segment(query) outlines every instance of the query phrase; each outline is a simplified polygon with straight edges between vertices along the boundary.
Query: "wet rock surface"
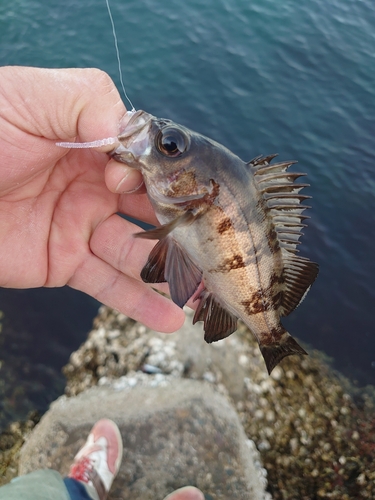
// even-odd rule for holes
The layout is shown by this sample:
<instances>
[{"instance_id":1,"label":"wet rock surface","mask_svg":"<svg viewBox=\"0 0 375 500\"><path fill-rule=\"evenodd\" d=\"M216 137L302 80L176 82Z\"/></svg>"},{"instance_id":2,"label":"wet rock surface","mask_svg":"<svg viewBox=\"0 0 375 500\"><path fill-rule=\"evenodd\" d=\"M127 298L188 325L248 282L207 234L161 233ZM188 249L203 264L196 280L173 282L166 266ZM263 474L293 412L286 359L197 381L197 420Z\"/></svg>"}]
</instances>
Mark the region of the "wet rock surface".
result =
<instances>
[{"instance_id":1,"label":"wet rock surface","mask_svg":"<svg viewBox=\"0 0 375 500\"><path fill-rule=\"evenodd\" d=\"M102 417L112 418L119 426L124 442L124 455L119 474L110 493L110 499L134 500L161 499L175 489L189 484L197 486L204 491L207 499L217 499L262 500L269 497L265 493L265 472L259 465L259 455L254 444L247 439L235 410L225 397L216 392L210 383L164 377L152 378L137 385L108 384L104 387L95 387L73 398L62 397L54 403L22 449L20 463L20 474L47 467L60 471L64 475L68 473L72 458L83 444L93 424Z\"/></svg>"},{"instance_id":2,"label":"wet rock surface","mask_svg":"<svg viewBox=\"0 0 375 500\"><path fill-rule=\"evenodd\" d=\"M221 342L208 345L203 341L203 334L198 325L191 326L191 316L180 331L170 335L157 333L110 309L102 307L86 342L74 353L64 371L67 378L66 395L72 397L94 386L108 390L135 391L165 384L179 384L184 378L207 384L232 402L248 438L253 440L260 452L262 465L267 469L268 489L274 499L301 500L320 499L375 499L375 426L374 397L370 390L357 392L349 382L331 369L328 362L321 354L308 349L310 357L288 357L268 376L258 348L248 330L243 326L233 335ZM187 407L187 415L192 419L196 418ZM214 494L207 499L222 498ZM225 498L237 498L234 494ZM190 482L196 484L193 477Z\"/></svg>"},{"instance_id":3,"label":"wet rock surface","mask_svg":"<svg viewBox=\"0 0 375 500\"><path fill-rule=\"evenodd\" d=\"M307 500L314 498L328 498L344 500L375 498L375 412L373 395L362 389L358 394L350 383L330 368L329 363L321 353L308 349L310 355L306 357L288 357L268 376L258 348L248 330L242 324L237 332L223 341L209 345L204 342L202 332L198 324L193 327L189 317L181 330L171 335L160 334L149 330L130 319L107 308L102 308L87 341L72 356L70 362L65 368L68 395L73 395L95 384L106 384L111 380L126 375L127 384L136 384L148 377L147 371L158 371L159 375L207 381L230 398L239 415L247 436L254 441L260 452L262 462L268 473L268 490L274 499Z\"/></svg>"},{"instance_id":4,"label":"wet rock surface","mask_svg":"<svg viewBox=\"0 0 375 500\"><path fill-rule=\"evenodd\" d=\"M40 419L39 413L35 411L30 413L26 421L11 423L0 435L0 486L9 482L13 477L17 476L19 468L19 461L20 451L27 437Z\"/></svg>"}]
</instances>

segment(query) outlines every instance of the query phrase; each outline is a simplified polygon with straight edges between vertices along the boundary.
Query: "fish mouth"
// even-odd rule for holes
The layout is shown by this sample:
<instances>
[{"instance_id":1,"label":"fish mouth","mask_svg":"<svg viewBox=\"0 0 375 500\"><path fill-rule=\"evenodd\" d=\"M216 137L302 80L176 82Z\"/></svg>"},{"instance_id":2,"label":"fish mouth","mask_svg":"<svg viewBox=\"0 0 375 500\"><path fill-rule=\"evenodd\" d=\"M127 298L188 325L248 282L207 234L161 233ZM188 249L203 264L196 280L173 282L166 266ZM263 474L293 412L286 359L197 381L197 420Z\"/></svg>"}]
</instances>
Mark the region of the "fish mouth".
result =
<instances>
[{"instance_id":1,"label":"fish mouth","mask_svg":"<svg viewBox=\"0 0 375 500\"><path fill-rule=\"evenodd\" d=\"M131 165L137 162L140 157L146 154L149 150L149 132L151 125L151 121L156 118L152 115L142 110L137 111L129 111L125 114L120 123L120 131L118 136L119 146L109 153L111 157L120 162Z\"/></svg>"},{"instance_id":2,"label":"fish mouth","mask_svg":"<svg viewBox=\"0 0 375 500\"><path fill-rule=\"evenodd\" d=\"M120 129L118 137L120 141L121 140L128 138L134 134L140 132L143 128L149 124L152 118L156 118L154 116L142 110L136 111L129 111L125 114L120 123Z\"/></svg>"}]
</instances>

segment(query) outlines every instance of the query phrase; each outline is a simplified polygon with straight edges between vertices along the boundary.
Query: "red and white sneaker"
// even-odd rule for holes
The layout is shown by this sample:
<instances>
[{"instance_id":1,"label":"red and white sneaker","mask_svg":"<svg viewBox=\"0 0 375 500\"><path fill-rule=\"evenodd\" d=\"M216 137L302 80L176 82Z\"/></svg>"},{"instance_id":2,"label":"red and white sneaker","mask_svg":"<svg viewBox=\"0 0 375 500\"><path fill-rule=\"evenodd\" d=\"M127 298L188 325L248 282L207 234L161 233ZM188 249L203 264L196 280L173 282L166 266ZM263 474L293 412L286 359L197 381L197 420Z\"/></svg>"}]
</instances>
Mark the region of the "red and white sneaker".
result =
<instances>
[{"instance_id":1,"label":"red and white sneaker","mask_svg":"<svg viewBox=\"0 0 375 500\"><path fill-rule=\"evenodd\" d=\"M123 447L122 440L118 427L112 420L106 419L101 419L92 428L85 444L78 452L74 458L68 477L84 483L94 488L100 500L105 500L112 485L113 481L119 470L122 458Z\"/></svg>"}]
</instances>

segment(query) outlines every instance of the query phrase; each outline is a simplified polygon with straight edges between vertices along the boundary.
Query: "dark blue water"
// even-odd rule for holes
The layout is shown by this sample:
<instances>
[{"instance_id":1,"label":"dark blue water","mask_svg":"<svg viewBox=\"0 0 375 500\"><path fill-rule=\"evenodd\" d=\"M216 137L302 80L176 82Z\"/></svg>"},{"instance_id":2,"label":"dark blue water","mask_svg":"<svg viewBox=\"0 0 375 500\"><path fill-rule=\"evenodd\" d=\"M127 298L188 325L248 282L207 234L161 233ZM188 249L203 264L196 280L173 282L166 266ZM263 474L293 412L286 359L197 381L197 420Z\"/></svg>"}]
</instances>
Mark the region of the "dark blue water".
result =
<instances>
[{"instance_id":1,"label":"dark blue water","mask_svg":"<svg viewBox=\"0 0 375 500\"><path fill-rule=\"evenodd\" d=\"M111 0L123 64L123 73L128 92L136 107L184 124L223 143L245 160L260 154L279 153L281 158L299 160L298 170L306 171L311 185L307 193L313 195L310 226L305 232L301 253L320 263L320 274L305 302L284 322L291 333L333 357L336 366L358 384L375 384L375 335L373 311L375 307L375 136L375 3L371 0L252 0L199 0L162 2L155 0ZM112 34L104 0L78 1L17 0L5 2L0 1L0 64L14 64L50 67L99 67L110 73L119 87L119 80ZM53 339L67 353L83 336L72 320L66 335L60 334ZM33 326L30 337L37 343L42 334L47 345L50 337L42 325L51 319L51 307L45 307L38 326ZM70 311L65 300L57 300L53 306L63 318ZM35 307L35 292L30 291L30 307ZM3 291L1 297L12 297L12 291ZM79 295L78 301L81 306L88 301ZM88 316L96 306L90 302Z\"/></svg>"}]
</instances>

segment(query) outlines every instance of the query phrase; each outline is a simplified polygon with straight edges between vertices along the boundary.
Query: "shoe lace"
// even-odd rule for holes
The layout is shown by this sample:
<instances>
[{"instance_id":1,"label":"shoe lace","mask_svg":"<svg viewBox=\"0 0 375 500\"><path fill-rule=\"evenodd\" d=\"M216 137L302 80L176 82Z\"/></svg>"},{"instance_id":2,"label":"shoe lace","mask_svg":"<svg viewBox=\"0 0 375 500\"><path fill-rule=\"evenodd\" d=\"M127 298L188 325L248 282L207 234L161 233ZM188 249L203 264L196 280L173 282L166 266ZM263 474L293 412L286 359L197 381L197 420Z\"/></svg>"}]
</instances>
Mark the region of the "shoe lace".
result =
<instances>
[{"instance_id":1,"label":"shoe lace","mask_svg":"<svg viewBox=\"0 0 375 500\"><path fill-rule=\"evenodd\" d=\"M91 473L93 469L93 465L89 457L82 457L82 458L71 466L69 477L70 477L82 482L88 483L90 479Z\"/></svg>"}]
</instances>

